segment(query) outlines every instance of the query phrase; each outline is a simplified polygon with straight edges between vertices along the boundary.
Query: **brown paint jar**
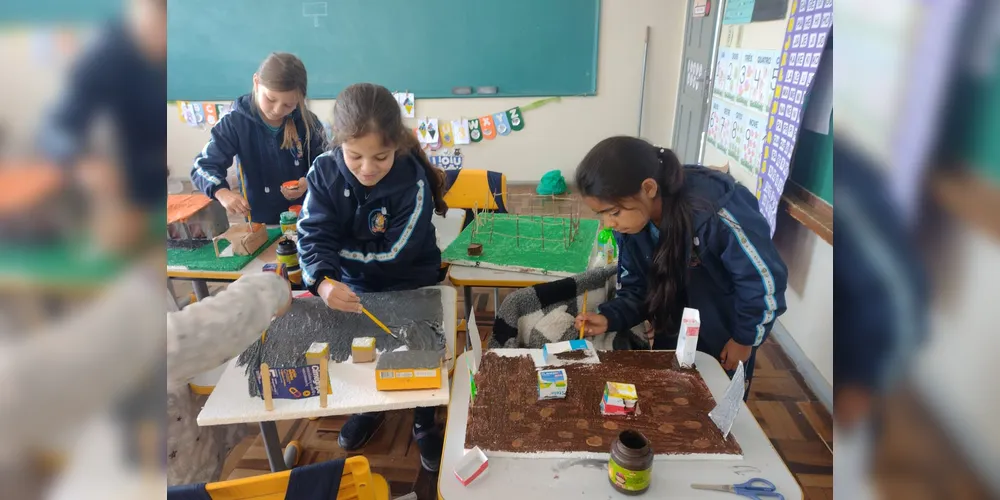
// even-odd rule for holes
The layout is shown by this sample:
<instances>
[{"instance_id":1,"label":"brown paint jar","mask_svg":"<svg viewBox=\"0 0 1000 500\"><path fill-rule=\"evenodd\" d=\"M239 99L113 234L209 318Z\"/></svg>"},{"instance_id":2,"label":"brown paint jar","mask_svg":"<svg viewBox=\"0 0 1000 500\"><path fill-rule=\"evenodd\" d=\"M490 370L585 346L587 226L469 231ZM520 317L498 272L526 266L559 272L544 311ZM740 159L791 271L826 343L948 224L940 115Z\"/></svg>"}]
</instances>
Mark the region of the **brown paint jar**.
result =
<instances>
[{"instance_id":1,"label":"brown paint jar","mask_svg":"<svg viewBox=\"0 0 1000 500\"><path fill-rule=\"evenodd\" d=\"M619 434L611 446L611 455L608 468L610 481L615 490L626 495L638 495L646 492L649 488L652 471L654 453L647 438L640 432L633 430L626 430Z\"/></svg>"}]
</instances>

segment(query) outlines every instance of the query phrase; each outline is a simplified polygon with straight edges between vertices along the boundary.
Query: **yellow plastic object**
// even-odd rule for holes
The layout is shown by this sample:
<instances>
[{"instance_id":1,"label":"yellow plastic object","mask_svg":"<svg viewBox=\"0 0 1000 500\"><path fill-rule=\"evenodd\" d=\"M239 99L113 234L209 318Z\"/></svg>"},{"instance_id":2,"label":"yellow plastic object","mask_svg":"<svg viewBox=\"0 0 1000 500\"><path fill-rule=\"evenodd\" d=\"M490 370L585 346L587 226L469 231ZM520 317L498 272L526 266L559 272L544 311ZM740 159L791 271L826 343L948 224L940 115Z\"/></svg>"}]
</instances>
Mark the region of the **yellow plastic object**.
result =
<instances>
[{"instance_id":1,"label":"yellow plastic object","mask_svg":"<svg viewBox=\"0 0 1000 500\"><path fill-rule=\"evenodd\" d=\"M212 500L283 500L288 486L291 470L269 474L206 484L206 490ZM337 499L341 500L389 500L389 484L381 475L371 473L368 460L362 456L356 456L346 459Z\"/></svg>"},{"instance_id":2,"label":"yellow plastic object","mask_svg":"<svg viewBox=\"0 0 1000 500\"><path fill-rule=\"evenodd\" d=\"M459 173L454 183L445 195L444 199L449 208L492 210L498 209L494 196L490 189L486 170L462 169ZM508 205L506 176L501 174L501 196L504 206Z\"/></svg>"},{"instance_id":3,"label":"yellow plastic object","mask_svg":"<svg viewBox=\"0 0 1000 500\"><path fill-rule=\"evenodd\" d=\"M376 369L376 389L380 391L405 390L438 389L441 387L441 369L439 365L438 367L431 369Z\"/></svg>"}]
</instances>

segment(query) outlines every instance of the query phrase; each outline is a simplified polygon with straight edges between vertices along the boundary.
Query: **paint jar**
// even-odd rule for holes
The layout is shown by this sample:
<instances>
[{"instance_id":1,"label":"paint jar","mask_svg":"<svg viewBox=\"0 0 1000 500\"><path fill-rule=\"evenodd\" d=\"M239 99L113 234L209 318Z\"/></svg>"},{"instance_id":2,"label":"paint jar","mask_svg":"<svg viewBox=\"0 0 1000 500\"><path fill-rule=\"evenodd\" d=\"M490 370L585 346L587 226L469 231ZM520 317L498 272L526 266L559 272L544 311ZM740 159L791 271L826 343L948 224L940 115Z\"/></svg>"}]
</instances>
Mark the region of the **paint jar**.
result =
<instances>
[{"instance_id":1,"label":"paint jar","mask_svg":"<svg viewBox=\"0 0 1000 500\"><path fill-rule=\"evenodd\" d=\"M294 284L301 284L302 280L301 270L297 253L297 249L294 242L284 237L277 245L276 253L278 262L286 265L289 281Z\"/></svg>"},{"instance_id":2,"label":"paint jar","mask_svg":"<svg viewBox=\"0 0 1000 500\"><path fill-rule=\"evenodd\" d=\"M280 214L279 222L282 233L287 236L295 236L297 229L297 214L291 211L287 211Z\"/></svg>"},{"instance_id":3,"label":"paint jar","mask_svg":"<svg viewBox=\"0 0 1000 500\"><path fill-rule=\"evenodd\" d=\"M621 493L628 495L638 495L647 491L650 483L654 455L647 438L640 432L633 430L626 430L621 433L611 446L611 455L609 463L609 479L614 489Z\"/></svg>"}]
</instances>

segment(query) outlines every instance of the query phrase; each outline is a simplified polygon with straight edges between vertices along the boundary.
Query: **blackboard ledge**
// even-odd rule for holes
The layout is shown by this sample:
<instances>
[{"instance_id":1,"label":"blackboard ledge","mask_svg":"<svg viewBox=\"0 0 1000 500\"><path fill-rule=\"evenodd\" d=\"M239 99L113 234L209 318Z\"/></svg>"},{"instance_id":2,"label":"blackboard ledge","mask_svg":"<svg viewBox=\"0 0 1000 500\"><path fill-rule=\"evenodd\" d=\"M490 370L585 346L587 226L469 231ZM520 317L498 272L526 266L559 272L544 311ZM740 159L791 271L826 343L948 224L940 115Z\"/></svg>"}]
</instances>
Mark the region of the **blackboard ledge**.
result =
<instances>
[{"instance_id":1,"label":"blackboard ledge","mask_svg":"<svg viewBox=\"0 0 1000 500\"><path fill-rule=\"evenodd\" d=\"M785 187L781 202L783 209L788 212L790 216L829 244L833 245L833 206L807 190L793 181L788 181Z\"/></svg>"}]
</instances>

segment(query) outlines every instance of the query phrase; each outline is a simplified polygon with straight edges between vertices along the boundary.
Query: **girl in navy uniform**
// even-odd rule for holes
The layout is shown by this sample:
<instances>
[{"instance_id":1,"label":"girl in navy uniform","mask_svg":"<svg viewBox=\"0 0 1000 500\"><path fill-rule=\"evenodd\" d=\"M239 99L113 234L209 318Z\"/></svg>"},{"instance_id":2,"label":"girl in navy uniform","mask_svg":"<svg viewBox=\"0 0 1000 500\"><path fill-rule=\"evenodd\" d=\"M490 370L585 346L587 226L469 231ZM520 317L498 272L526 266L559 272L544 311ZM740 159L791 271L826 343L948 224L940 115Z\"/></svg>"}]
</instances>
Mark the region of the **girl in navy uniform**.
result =
<instances>
[{"instance_id":1,"label":"girl in navy uniform","mask_svg":"<svg viewBox=\"0 0 1000 500\"><path fill-rule=\"evenodd\" d=\"M649 319L652 326L653 346L662 349L674 349L684 306L700 310L701 324L697 349L718 359L730 374L741 360L745 364L747 382L752 378L755 350L765 339L777 317L784 312L787 269L770 238L769 225L759 211L756 197L727 175L701 166L682 165L672 151L633 137L614 137L601 141L586 156L576 170L576 182L586 204L602 217L604 224L612 229L620 250L617 297L599 306L599 312L580 315L576 320L577 329L585 322L586 334L594 335L610 331L624 331Z\"/></svg>"},{"instance_id":2,"label":"girl in navy uniform","mask_svg":"<svg viewBox=\"0 0 1000 500\"><path fill-rule=\"evenodd\" d=\"M443 216L447 210L443 197L443 172L431 165L412 132L404 126L398 103L386 88L371 84L357 84L344 89L337 98L334 110L334 149L317 157L307 175L308 189L298 224L298 244L304 282L333 309L361 313L361 305L357 293L408 290L437 284L441 257L431 219L433 211ZM416 408L413 433L418 444L423 468L437 471L442 445L440 430L434 425L434 408ZM355 414L340 431L339 444L348 451L363 448L384 419L381 413Z\"/></svg>"},{"instance_id":3,"label":"girl in navy uniform","mask_svg":"<svg viewBox=\"0 0 1000 500\"><path fill-rule=\"evenodd\" d=\"M286 53L272 53L262 63L253 77L252 92L234 101L232 112L227 114L212 128L210 140L195 160L191 175L194 185L208 196L217 199L230 214L249 215L255 223L278 224L281 213L302 202L306 189L305 175L312 161L325 150L323 128L318 117L306 108L307 74L304 65L296 56ZM234 156L238 156L242 171L241 182L246 192L246 199L226 181L226 171L232 165ZM286 188L281 185L289 181L299 181L298 188Z\"/></svg>"}]
</instances>

